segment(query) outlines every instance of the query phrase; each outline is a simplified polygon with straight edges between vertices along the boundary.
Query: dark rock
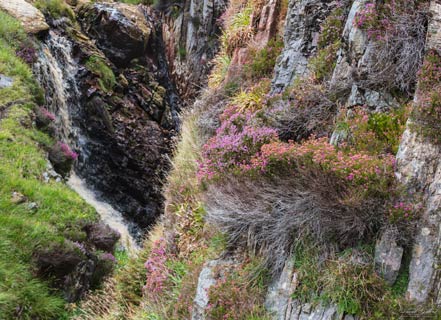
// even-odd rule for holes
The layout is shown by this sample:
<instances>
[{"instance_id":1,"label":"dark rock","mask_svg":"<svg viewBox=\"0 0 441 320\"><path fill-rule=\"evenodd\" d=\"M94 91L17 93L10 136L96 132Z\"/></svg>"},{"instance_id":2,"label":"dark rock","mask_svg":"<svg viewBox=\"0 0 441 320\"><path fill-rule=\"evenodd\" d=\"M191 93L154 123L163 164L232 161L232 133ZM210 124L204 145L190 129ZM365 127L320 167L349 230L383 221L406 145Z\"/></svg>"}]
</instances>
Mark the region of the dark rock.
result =
<instances>
[{"instance_id":1,"label":"dark rock","mask_svg":"<svg viewBox=\"0 0 441 320\"><path fill-rule=\"evenodd\" d=\"M97 3L83 5L78 13L78 17L83 29L89 36L96 40L98 46L113 63L119 67L123 67L129 65L132 59L144 56L153 29L153 25L148 22L144 15L142 7L137 7L121 3Z\"/></svg>"},{"instance_id":2,"label":"dark rock","mask_svg":"<svg viewBox=\"0 0 441 320\"><path fill-rule=\"evenodd\" d=\"M48 276L53 277L59 281L69 274L74 271L77 265L84 259L84 255L72 245L70 247L68 243L63 245L56 245L50 248L43 249L37 252L35 259L35 263L38 269L39 274L44 276Z\"/></svg>"},{"instance_id":3,"label":"dark rock","mask_svg":"<svg viewBox=\"0 0 441 320\"><path fill-rule=\"evenodd\" d=\"M113 252L116 243L120 238L120 234L116 231L112 229L108 226L100 223L95 223L97 224L88 225L84 228L87 234L87 238L89 243L93 245L98 249L108 252Z\"/></svg>"},{"instance_id":4,"label":"dark rock","mask_svg":"<svg viewBox=\"0 0 441 320\"><path fill-rule=\"evenodd\" d=\"M57 143L50 149L49 154L49 159L55 171L62 176L65 177L69 174L72 168L75 158L74 156L71 156L64 151L62 146L65 144Z\"/></svg>"}]
</instances>

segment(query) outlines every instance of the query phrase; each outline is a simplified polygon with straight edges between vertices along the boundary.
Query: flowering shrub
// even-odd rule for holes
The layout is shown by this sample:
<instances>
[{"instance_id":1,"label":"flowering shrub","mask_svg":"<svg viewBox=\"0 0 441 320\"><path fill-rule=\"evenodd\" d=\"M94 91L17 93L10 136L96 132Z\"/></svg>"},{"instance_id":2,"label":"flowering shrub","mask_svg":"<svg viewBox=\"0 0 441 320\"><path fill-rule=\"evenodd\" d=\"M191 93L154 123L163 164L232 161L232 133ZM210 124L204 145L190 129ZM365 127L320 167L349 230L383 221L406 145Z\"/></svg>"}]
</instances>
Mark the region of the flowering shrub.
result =
<instances>
[{"instance_id":1,"label":"flowering shrub","mask_svg":"<svg viewBox=\"0 0 441 320\"><path fill-rule=\"evenodd\" d=\"M203 160L199 165L198 177L211 179L220 173L225 172L239 168L250 168L251 164L250 160L255 154L259 152L261 147L266 144L277 140L277 131L268 127L259 127L251 123L256 120L256 113L249 111L242 113L238 111L236 106L231 106L225 110L221 117L221 125L217 130L216 135L210 139L204 147L202 152Z\"/></svg>"},{"instance_id":2,"label":"flowering shrub","mask_svg":"<svg viewBox=\"0 0 441 320\"><path fill-rule=\"evenodd\" d=\"M26 44L22 44L16 51L16 56L23 60L23 61L29 65L32 65L37 59L37 54L36 50L31 43L27 43Z\"/></svg>"},{"instance_id":3,"label":"flowering shrub","mask_svg":"<svg viewBox=\"0 0 441 320\"><path fill-rule=\"evenodd\" d=\"M71 148L65 143L59 141L52 147L49 153L49 159L54 167L55 171L63 176L67 176L71 169L74 162L78 157L77 153L71 150Z\"/></svg>"},{"instance_id":4,"label":"flowering shrub","mask_svg":"<svg viewBox=\"0 0 441 320\"><path fill-rule=\"evenodd\" d=\"M145 267L147 271L147 278L146 283L144 287L144 294L151 299L158 299L160 293L164 290L169 273L169 270L166 264L167 260L166 249L166 244L165 239L161 238L153 243L153 246L149 257L145 264Z\"/></svg>"},{"instance_id":5,"label":"flowering shrub","mask_svg":"<svg viewBox=\"0 0 441 320\"><path fill-rule=\"evenodd\" d=\"M371 154L396 153L398 149L399 141L404 130L408 115L408 107L393 110L389 113L368 113L365 108L357 108L353 110L337 125L342 129L347 130L348 142L339 146L347 150L354 150L367 152Z\"/></svg>"},{"instance_id":6,"label":"flowering shrub","mask_svg":"<svg viewBox=\"0 0 441 320\"><path fill-rule=\"evenodd\" d=\"M411 203L407 203L400 201L401 202L396 202L394 205L389 208L388 213L390 222L395 223L401 221L410 221L415 219L418 211L418 209L415 205Z\"/></svg>"},{"instance_id":7,"label":"flowering shrub","mask_svg":"<svg viewBox=\"0 0 441 320\"><path fill-rule=\"evenodd\" d=\"M56 118L54 114L50 112L45 108L44 107L40 107L39 110L43 116L47 118L47 119L51 121L55 121Z\"/></svg>"},{"instance_id":8,"label":"flowering shrub","mask_svg":"<svg viewBox=\"0 0 441 320\"><path fill-rule=\"evenodd\" d=\"M365 152L345 152L336 148L328 142L328 137L315 139L314 137L302 143L287 143L277 142L264 145L258 155L251 160L253 169L259 169L265 171L277 169L282 163L293 169L297 167L303 168L309 165L318 165L323 171L332 172L339 176L356 185L364 185L366 188L375 182L385 182L387 185L393 177L393 168L395 163L395 159L392 155L378 156L372 156Z\"/></svg>"},{"instance_id":9,"label":"flowering shrub","mask_svg":"<svg viewBox=\"0 0 441 320\"><path fill-rule=\"evenodd\" d=\"M67 159L75 160L78 158L78 154L76 152L72 151L70 147L65 143L59 142L57 143L59 147L63 153L65 157L69 158Z\"/></svg>"},{"instance_id":10,"label":"flowering shrub","mask_svg":"<svg viewBox=\"0 0 441 320\"><path fill-rule=\"evenodd\" d=\"M104 260L105 261L109 261L115 263L116 263L116 259L114 255L111 253L106 252L100 255L100 259Z\"/></svg>"}]
</instances>

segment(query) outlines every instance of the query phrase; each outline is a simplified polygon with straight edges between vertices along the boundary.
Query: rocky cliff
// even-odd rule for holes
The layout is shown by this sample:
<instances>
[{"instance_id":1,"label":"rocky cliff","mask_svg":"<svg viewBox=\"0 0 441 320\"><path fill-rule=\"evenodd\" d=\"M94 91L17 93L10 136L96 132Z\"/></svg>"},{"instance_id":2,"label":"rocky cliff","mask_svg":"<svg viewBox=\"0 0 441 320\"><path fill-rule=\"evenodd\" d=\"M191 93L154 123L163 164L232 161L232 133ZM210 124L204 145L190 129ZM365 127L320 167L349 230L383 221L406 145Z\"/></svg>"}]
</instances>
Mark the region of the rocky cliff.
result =
<instances>
[{"instance_id":1,"label":"rocky cliff","mask_svg":"<svg viewBox=\"0 0 441 320\"><path fill-rule=\"evenodd\" d=\"M138 255L126 259L99 291L92 292L76 308L74 319L399 319L407 317L440 317L439 259L439 139L441 64L441 5L440 1L370 0L307 0L231 1L193 0L180 2L164 1L135 5L116 2L79 2L62 10L35 3L46 16L23 2L26 13L0 1L0 7L23 21L27 31L39 35L39 57L34 63L35 77L46 90L45 111L36 111L37 122L52 112L55 120L42 126L50 135L71 145L74 170L134 224L132 232L151 230ZM87 275L88 264L78 263L78 267L65 278L68 284ZM42 258L40 270L54 267ZM88 237L95 233L84 227Z\"/></svg>"}]
</instances>

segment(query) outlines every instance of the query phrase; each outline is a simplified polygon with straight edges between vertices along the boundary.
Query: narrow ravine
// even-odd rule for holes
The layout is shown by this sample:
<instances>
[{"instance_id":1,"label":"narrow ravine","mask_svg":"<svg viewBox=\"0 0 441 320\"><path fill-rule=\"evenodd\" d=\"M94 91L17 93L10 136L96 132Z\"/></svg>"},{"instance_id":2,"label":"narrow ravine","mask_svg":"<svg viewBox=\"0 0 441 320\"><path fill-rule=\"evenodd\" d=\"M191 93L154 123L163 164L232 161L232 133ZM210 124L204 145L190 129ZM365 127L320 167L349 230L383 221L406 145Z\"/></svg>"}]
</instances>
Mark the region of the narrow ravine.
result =
<instances>
[{"instance_id":1,"label":"narrow ravine","mask_svg":"<svg viewBox=\"0 0 441 320\"><path fill-rule=\"evenodd\" d=\"M38 80L45 88L46 103L45 107L51 112L57 115L58 132L55 133L57 139L66 141L83 155L83 161L87 161L87 153L83 142L85 138L81 133L81 129L73 125L72 117L78 112L80 105L79 99L80 93L76 78L79 68L73 57L72 50L72 43L65 37L58 34L54 31L50 31L46 41L42 44L38 60L34 67L34 71ZM89 204L94 207L103 222L121 234L120 242L123 247L130 252L136 251L139 247L137 243L136 238L140 239L139 229L135 224L124 219L122 213L117 210L110 204L100 199L83 178L77 175L74 169L68 180L67 184Z\"/></svg>"}]
</instances>

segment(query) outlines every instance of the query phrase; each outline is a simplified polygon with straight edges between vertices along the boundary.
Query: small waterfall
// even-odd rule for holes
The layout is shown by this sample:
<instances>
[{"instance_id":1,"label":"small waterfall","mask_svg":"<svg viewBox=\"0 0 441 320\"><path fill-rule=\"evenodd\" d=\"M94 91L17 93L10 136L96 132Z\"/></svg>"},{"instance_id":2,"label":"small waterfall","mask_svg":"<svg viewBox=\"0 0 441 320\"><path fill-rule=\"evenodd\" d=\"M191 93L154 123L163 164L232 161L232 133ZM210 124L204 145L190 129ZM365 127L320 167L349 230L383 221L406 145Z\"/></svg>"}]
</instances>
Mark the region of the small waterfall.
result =
<instances>
[{"instance_id":1,"label":"small waterfall","mask_svg":"<svg viewBox=\"0 0 441 320\"><path fill-rule=\"evenodd\" d=\"M129 231L129 225L123 218L120 212L116 210L109 204L99 200L93 191L89 189L84 180L80 179L74 172L70 177L68 181L68 185L77 193L88 203L94 207L101 217L102 220L112 228L118 231L121 235L121 241L123 245L127 248L132 249L137 249L138 247L135 240L134 240Z\"/></svg>"},{"instance_id":2,"label":"small waterfall","mask_svg":"<svg viewBox=\"0 0 441 320\"><path fill-rule=\"evenodd\" d=\"M34 72L37 79L45 91L46 107L48 110L56 115L56 124L58 128L58 138L67 142L76 150L86 155L88 151L84 149L84 142L85 136L81 135L81 130L73 125L72 117L78 117L80 112L80 91L78 87L76 78L78 71L78 64L74 59L72 53L72 43L66 38L51 30L46 41L42 44L38 60L34 65ZM120 213L107 203L100 201L92 190L86 185L85 181L73 173L68 181L68 185L75 191L88 203L95 208L101 217L102 221L120 233L122 243L126 248L135 250L138 248L136 242L128 230L135 230L135 226L129 226Z\"/></svg>"},{"instance_id":3,"label":"small waterfall","mask_svg":"<svg viewBox=\"0 0 441 320\"><path fill-rule=\"evenodd\" d=\"M78 103L79 91L76 84L76 75L78 71L77 64L72 57L72 44L67 38L60 36L55 31L50 31L47 39L42 45L38 59L34 66L34 72L39 82L45 91L46 104L46 108L57 116L56 121L60 137L71 144L75 145L77 141L78 132L72 127L71 114L78 111Z\"/></svg>"}]
</instances>

